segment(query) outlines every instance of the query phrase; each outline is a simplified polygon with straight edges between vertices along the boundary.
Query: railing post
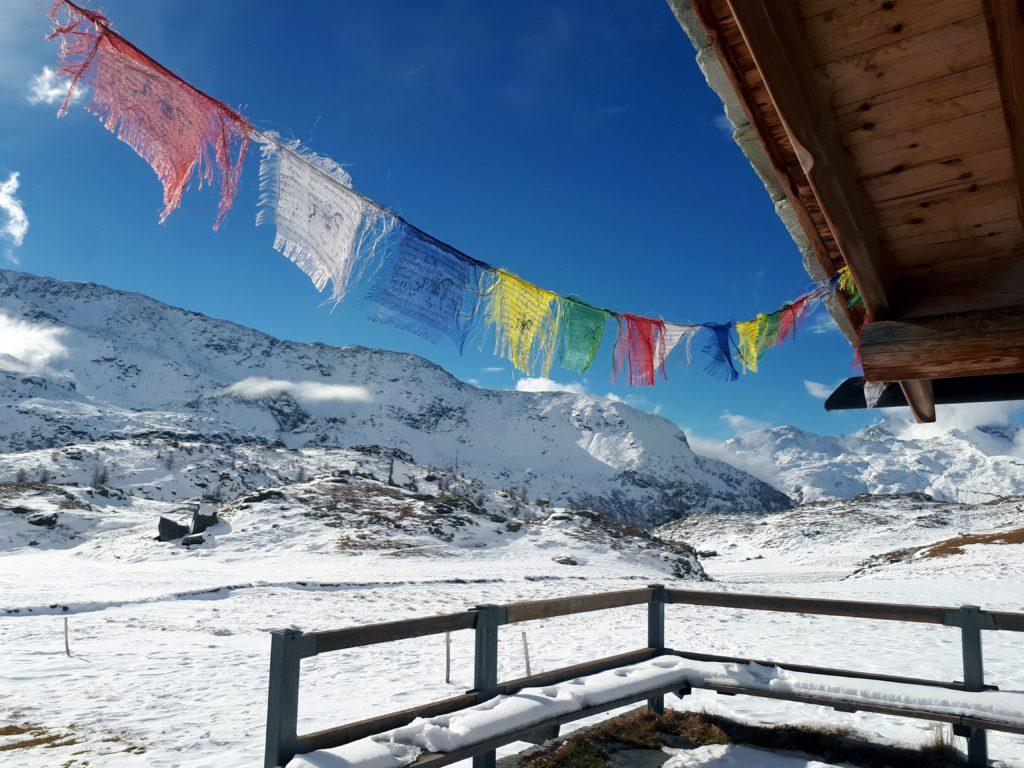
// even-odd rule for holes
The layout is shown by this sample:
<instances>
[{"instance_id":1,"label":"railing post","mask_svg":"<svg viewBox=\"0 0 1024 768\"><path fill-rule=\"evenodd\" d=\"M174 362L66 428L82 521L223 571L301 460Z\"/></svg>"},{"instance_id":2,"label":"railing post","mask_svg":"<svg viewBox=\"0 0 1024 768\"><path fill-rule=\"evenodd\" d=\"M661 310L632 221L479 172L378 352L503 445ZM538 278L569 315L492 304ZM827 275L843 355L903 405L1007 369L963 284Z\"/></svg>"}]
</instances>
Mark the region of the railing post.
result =
<instances>
[{"instance_id":1,"label":"railing post","mask_svg":"<svg viewBox=\"0 0 1024 768\"><path fill-rule=\"evenodd\" d=\"M477 605L473 610L478 614L475 625L474 688L480 702L488 700L496 695L498 678L498 627L505 622L505 608L492 604ZM496 752L492 750L473 757L473 768L494 768L496 761Z\"/></svg>"},{"instance_id":2,"label":"railing post","mask_svg":"<svg viewBox=\"0 0 1024 768\"><path fill-rule=\"evenodd\" d=\"M968 691L985 691L982 639L982 629L996 629L993 617L976 606L964 605L957 612L948 614L944 624L960 627L961 631L964 688ZM972 768L980 768L988 765L987 738L985 729L954 727L954 732L958 735L964 736L967 740L968 765Z\"/></svg>"},{"instance_id":3,"label":"railing post","mask_svg":"<svg viewBox=\"0 0 1024 768\"><path fill-rule=\"evenodd\" d=\"M667 593L663 584L651 584L647 586L652 590L651 598L648 604L648 637L647 646L661 651L665 648L665 604L667 600ZM648 709L660 715L664 712L664 695L660 695L647 700Z\"/></svg>"},{"instance_id":4,"label":"railing post","mask_svg":"<svg viewBox=\"0 0 1024 768\"><path fill-rule=\"evenodd\" d=\"M301 658L312 654L311 647L312 638L304 638L302 632L292 629L272 631L271 636L271 646L264 768L275 768L285 765L296 755L298 699Z\"/></svg>"}]
</instances>

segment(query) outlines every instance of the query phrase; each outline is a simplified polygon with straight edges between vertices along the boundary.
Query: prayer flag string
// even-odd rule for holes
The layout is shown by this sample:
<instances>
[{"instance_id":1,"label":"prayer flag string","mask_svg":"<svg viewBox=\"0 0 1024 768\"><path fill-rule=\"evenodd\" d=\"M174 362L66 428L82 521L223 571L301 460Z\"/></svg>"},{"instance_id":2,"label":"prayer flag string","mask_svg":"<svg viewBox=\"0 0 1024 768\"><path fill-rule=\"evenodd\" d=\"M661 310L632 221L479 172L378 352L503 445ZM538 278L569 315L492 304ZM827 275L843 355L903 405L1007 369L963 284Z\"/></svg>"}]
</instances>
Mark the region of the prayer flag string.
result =
<instances>
[{"instance_id":1,"label":"prayer flag string","mask_svg":"<svg viewBox=\"0 0 1024 768\"><path fill-rule=\"evenodd\" d=\"M221 180L216 230L233 203L250 138L261 146L257 224L273 223L275 230L273 247L295 263L321 292L328 288L334 305L343 300L350 286L365 279L371 283L366 294L371 320L392 325L433 341L447 336L461 351L479 316L495 333L494 349L522 373L548 375L554 362L581 375L589 369L601 347L608 318L619 323L611 359L616 380L625 366L632 386L653 385L675 348L684 347L686 364L692 361L692 340L703 335L708 373L732 381L743 371L756 372L766 351L795 336L799 324L829 296L841 296L850 309L863 307L862 297L847 266L776 311L738 322L677 323L593 306L576 296L562 297L475 258L435 238L354 189L349 174L335 161L269 132L258 132L236 111L178 77L111 29L107 17L67 0L56 0L49 13L54 29L47 38L60 41L61 73L68 81L68 91L57 115L64 116L78 87L88 85L92 96L87 108L152 167L163 187L162 223L179 204L193 174L201 184ZM852 313L861 322L863 311Z\"/></svg>"},{"instance_id":2,"label":"prayer flag string","mask_svg":"<svg viewBox=\"0 0 1024 768\"><path fill-rule=\"evenodd\" d=\"M160 216L161 223L180 205L185 188L194 173L201 184L213 184L216 169L220 176L221 196L214 226L216 230L234 201L251 130L248 121L226 105L191 86L110 29L108 20L101 13L84 9L67 0L56 0L48 15L54 27L47 39L60 39L61 74L69 80L69 88L57 115L64 116L77 88L84 83L91 89L91 101L86 107L103 121L105 127L129 146L153 168L163 187L164 208ZM67 20L61 23L59 14L66 10Z\"/></svg>"}]
</instances>

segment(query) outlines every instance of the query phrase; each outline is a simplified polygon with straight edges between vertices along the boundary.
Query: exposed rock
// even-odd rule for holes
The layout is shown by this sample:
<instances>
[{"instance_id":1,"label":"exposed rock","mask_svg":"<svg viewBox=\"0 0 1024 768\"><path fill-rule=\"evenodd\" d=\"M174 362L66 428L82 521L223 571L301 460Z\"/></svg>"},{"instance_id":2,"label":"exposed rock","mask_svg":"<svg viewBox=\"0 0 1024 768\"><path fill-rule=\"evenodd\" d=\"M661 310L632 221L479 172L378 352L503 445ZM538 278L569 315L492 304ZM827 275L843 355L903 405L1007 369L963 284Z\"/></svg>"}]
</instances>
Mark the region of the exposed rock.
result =
<instances>
[{"instance_id":1,"label":"exposed rock","mask_svg":"<svg viewBox=\"0 0 1024 768\"><path fill-rule=\"evenodd\" d=\"M27 522L32 525L51 528L56 526L58 519L58 513L52 513L50 514L39 514L28 517Z\"/></svg>"},{"instance_id":2,"label":"exposed rock","mask_svg":"<svg viewBox=\"0 0 1024 768\"><path fill-rule=\"evenodd\" d=\"M202 504L199 509L193 512L190 529L190 533L195 534L200 534L218 522L218 517L216 508L206 504Z\"/></svg>"},{"instance_id":3,"label":"exposed rock","mask_svg":"<svg viewBox=\"0 0 1024 768\"><path fill-rule=\"evenodd\" d=\"M201 534L191 534L184 537L181 543L186 546L197 545L203 544L205 541L205 535L200 533Z\"/></svg>"},{"instance_id":4,"label":"exposed rock","mask_svg":"<svg viewBox=\"0 0 1024 768\"><path fill-rule=\"evenodd\" d=\"M158 523L158 533L157 540L163 542L179 539L189 534L189 527L165 517L161 516Z\"/></svg>"},{"instance_id":5,"label":"exposed rock","mask_svg":"<svg viewBox=\"0 0 1024 768\"><path fill-rule=\"evenodd\" d=\"M579 565L578 561L573 557L566 554L562 554L551 557L553 561L559 564L573 566Z\"/></svg>"}]
</instances>

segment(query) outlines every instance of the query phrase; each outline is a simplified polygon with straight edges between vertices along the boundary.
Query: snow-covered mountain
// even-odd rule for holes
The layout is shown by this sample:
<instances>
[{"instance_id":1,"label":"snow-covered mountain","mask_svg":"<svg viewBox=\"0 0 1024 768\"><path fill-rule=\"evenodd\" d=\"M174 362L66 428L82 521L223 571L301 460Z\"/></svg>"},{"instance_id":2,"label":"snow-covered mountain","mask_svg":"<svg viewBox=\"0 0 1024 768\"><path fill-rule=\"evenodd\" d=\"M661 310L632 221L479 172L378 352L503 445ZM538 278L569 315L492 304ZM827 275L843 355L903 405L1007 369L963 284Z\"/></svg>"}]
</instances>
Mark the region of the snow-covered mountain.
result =
<instances>
[{"instance_id":1,"label":"snow-covered mountain","mask_svg":"<svg viewBox=\"0 0 1024 768\"><path fill-rule=\"evenodd\" d=\"M721 461L695 455L681 430L666 419L588 394L489 391L465 384L421 357L370 349L287 342L235 324L169 306L147 297L101 287L0 270L0 454L0 474L24 473L29 466L55 480L74 474L136 470L125 482L139 484L145 475L150 499L188 491L197 474L210 475L198 487L209 490L211 482L235 493L267 485L269 466L300 465L311 447L328 450L379 446L400 452L404 460L426 466L451 467L493 489L514 489L558 507L581 506L650 527L698 511L771 511L791 506L790 499L771 486ZM194 474L171 470L176 461L194 466ZM184 443L190 446L186 459L169 458Z\"/></svg>"},{"instance_id":2,"label":"snow-covered mountain","mask_svg":"<svg viewBox=\"0 0 1024 768\"><path fill-rule=\"evenodd\" d=\"M815 434L788 425L749 432L726 441L720 456L743 467L755 468L759 475L799 502L848 498L862 494L924 493L938 500L975 503L1024 494L1024 462L1017 428L1003 424L941 430L933 427L926 432L884 420L851 435L828 436Z\"/></svg>"}]
</instances>

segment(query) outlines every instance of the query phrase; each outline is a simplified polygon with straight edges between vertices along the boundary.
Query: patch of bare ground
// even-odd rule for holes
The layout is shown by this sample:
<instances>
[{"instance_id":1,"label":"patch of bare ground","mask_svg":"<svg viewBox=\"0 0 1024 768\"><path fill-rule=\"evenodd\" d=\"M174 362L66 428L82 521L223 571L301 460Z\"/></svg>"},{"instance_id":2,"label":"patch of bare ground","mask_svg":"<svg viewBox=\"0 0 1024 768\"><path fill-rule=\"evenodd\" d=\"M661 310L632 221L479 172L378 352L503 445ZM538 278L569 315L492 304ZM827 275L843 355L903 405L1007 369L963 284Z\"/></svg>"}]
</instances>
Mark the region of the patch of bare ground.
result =
<instances>
[{"instance_id":1,"label":"patch of bare ground","mask_svg":"<svg viewBox=\"0 0 1024 768\"><path fill-rule=\"evenodd\" d=\"M61 768L90 765L89 758L121 752L136 754L144 754L147 748L130 742L120 735L105 736L97 740L91 740L80 732L74 723L62 728L52 728L28 721L0 726L0 753L9 753L9 756L0 757L0 765L7 765L8 761L23 750L46 749L54 749L68 747L82 747L72 753L70 759L61 764Z\"/></svg>"},{"instance_id":2,"label":"patch of bare ground","mask_svg":"<svg viewBox=\"0 0 1024 768\"><path fill-rule=\"evenodd\" d=\"M980 545L999 545L1024 544L1024 527L1005 531L982 534L963 534L926 545L900 549L873 556L862 562L858 571L920 558L939 558L965 554L965 546Z\"/></svg>"},{"instance_id":3,"label":"patch of bare ground","mask_svg":"<svg viewBox=\"0 0 1024 768\"><path fill-rule=\"evenodd\" d=\"M29 496L36 496L49 497L58 508L66 510L88 510L89 506L80 501L66 489L45 483L37 482L0 482L0 501Z\"/></svg>"},{"instance_id":4,"label":"patch of bare ground","mask_svg":"<svg viewBox=\"0 0 1024 768\"><path fill-rule=\"evenodd\" d=\"M965 759L952 745L945 731L938 730L932 742L920 748L904 748L870 743L851 730L832 727L754 725L707 713L668 710L660 716L644 707L589 728L579 730L564 738L527 751L513 758L520 768L611 768L620 763L615 754L629 748L661 751L662 747L691 748L719 744L739 744L770 750L799 753L829 762L850 764L867 768L956 768L966 765Z\"/></svg>"}]
</instances>

